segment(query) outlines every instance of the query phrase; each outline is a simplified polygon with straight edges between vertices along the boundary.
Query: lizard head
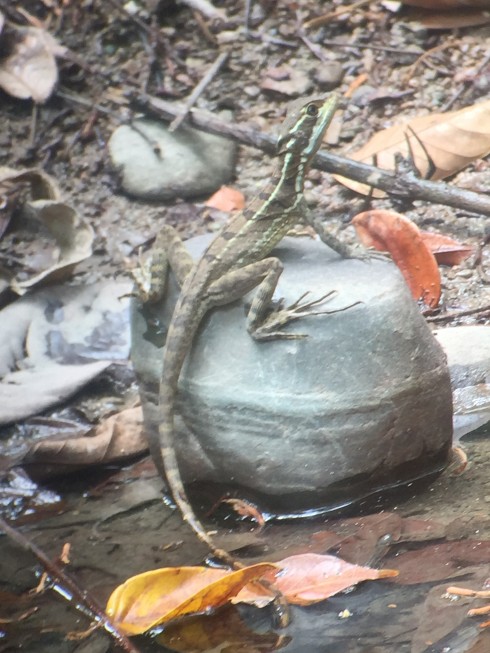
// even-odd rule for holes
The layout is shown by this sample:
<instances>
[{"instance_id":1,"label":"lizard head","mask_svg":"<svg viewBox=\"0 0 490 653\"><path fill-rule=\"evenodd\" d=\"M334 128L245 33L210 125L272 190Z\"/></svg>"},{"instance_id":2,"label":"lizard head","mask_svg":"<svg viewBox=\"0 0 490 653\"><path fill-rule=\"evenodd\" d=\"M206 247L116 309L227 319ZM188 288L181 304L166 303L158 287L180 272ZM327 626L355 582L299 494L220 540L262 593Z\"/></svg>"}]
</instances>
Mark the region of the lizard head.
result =
<instances>
[{"instance_id":1,"label":"lizard head","mask_svg":"<svg viewBox=\"0 0 490 653\"><path fill-rule=\"evenodd\" d=\"M339 102L339 94L333 93L325 98L311 98L307 100L303 98L292 103L289 107L286 118L281 128L278 140L278 150L279 154L293 153L299 155L309 163L320 146L327 128L331 121Z\"/></svg>"}]
</instances>

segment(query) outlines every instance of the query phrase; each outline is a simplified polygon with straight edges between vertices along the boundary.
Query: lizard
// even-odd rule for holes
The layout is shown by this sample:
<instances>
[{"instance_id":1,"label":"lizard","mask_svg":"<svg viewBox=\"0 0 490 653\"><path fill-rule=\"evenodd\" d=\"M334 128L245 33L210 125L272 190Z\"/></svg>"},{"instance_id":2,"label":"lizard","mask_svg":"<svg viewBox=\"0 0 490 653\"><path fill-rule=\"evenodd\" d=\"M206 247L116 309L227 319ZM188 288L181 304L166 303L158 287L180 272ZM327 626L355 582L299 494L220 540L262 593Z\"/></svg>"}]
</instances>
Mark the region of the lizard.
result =
<instances>
[{"instance_id":1,"label":"lizard","mask_svg":"<svg viewBox=\"0 0 490 653\"><path fill-rule=\"evenodd\" d=\"M163 295L169 266L174 273L181 290L167 331L159 393L159 432L149 436L150 452L160 475L164 479L184 519L213 554L234 569L241 566L227 551L217 548L192 510L180 474L174 447L174 421L180 373L198 328L206 313L214 307L231 303L257 288L247 316L247 330L254 339L261 341L277 338L298 338L304 335L280 331L281 327L293 320L316 313L313 309L332 293L313 301L301 303L305 295L289 307L271 310L272 297L283 268L278 258L269 255L271 251L293 226L305 219L308 209L303 193L305 176L338 106L339 96L333 92L328 97L298 101L291 106L279 134L277 164L268 183L244 210L235 215L222 229L195 264L175 229L167 224L160 231L155 242L151 268L151 288L142 299L153 302ZM334 236L322 230L319 234L323 241L343 256L350 255L347 247Z\"/></svg>"}]
</instances>

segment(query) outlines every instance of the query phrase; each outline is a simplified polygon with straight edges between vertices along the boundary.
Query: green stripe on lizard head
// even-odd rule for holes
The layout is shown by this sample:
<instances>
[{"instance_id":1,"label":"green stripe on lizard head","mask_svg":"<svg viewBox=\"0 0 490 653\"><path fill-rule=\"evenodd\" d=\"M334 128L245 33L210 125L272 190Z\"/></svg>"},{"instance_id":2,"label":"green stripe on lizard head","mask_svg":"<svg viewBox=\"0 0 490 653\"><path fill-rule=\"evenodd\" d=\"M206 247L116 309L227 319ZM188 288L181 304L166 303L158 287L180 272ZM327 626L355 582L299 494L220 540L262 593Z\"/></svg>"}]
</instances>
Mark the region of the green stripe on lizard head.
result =
<instances>
[{"instance_id":1,"label":"green stripe on lizard head","mask_svg":"<svg viewBox=\"0 0 490 653\"><path fill-rule=\"evenodd\" d=\"M278 153L290 152L300 154L308 160L312 158L320 146L327 128L330 123L338 105L339 96L336 92L325 98L302 98L289 105L287 116L281 128L278 140Z\"/></svg>"}]
</instances>

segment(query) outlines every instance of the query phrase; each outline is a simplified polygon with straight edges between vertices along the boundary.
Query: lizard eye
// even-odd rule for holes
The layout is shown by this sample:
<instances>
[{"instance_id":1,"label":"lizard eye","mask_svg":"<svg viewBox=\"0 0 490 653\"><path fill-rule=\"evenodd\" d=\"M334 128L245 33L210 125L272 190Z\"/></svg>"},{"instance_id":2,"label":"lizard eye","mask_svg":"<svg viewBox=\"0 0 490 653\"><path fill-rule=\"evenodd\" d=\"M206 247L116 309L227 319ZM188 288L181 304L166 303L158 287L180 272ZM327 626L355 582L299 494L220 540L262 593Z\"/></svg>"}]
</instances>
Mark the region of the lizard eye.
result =
<instances>
[{"instance_id":1,"label":"lizard eye","mask_svg":"<svg viewBox=\"0 0 490 653\"><path fill-rule=\"evenodd\" d=\"M318 114L318 108L315 104L311 103L306 108L306 112L309 116L316 117Z\"/></svg>"}]
</instances>

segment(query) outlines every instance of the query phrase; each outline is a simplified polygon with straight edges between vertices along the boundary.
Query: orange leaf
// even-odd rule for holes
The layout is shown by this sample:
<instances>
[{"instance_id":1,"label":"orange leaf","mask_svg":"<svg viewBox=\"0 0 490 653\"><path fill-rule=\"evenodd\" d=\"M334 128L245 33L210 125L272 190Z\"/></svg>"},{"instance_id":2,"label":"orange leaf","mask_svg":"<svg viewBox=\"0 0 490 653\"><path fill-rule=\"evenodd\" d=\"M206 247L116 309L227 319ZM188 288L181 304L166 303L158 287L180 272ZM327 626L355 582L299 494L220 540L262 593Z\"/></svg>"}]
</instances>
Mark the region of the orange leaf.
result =
<instances>
[{"instance_id":1,"label":"orange leaf","mask_svg":"<svg viewBox=\"0 0 490 653\"><path fill-rule=\"evenodd\" d=\"M204 612L220 607L237 594L246 584L258 579L266 573L275 571L275 565L268 563L261 563L234 572L203 567L188 567L164 568L142 573L129 579L114 590L107 603L106 612L125 633L132 635L141 634L152 628L177 617Z\"/></svg>"},{"instance_id":2,"label":"orange leaf","mask_svg":"<svg viewBox=\"0 0 490 653\"><path fill-rule=\"evenodd\" d=\"M367 246L373 246L377 249L388 251L403 275L416 301L422 300L429 307L436 307L441 295L440 274L435 257L424 242L417 226L407 218L393 211L373 210L360 213L353 218L352 222L361 241Z\"/></svg>"},{"instance_id":3,"label":"orange leaf","mask_svg":"<svg viewBox=\"0 0 490 653\"><path fill-rule=\"evenodd\" d=\"M281 591L289 602L298 605L309 605L323 600L364 580L373 580L398 576L398 570L377 570L348 563L334 556L308 553L289 557L275 564L281 569L277 573L274 583L275 587ZM236 598L233 602L241 601L254 603L254 588L246 587Z\"/></svg>"},{"instance_id":4,"label":"orange leaf","mask_svg":"<svg viewBox=\"0 0 490 653\"><path fill-rule=\"evenodd\" d=\"M393 126L376 133L361 149L349 155L352 159L371 164L375 161L377 166L386 170L395 170L395 155L400 152L404 157L411 158L420 175L424 177L430 172L430 162L436 167L431 179L442 179L460 170L476 159L487 155L490 151L490 99L454 112L430 114L416 117L403 124ZM354 191L367 195L371 192L371 187L337 175L333 175L338 181ZM374 190L373 197L386 197L384 191Z\"/></svg>"},{"instance_id":5,"label":"orange leaf","mask_svg":"<svg viewBox=\"0 0 490 653\"><path fill-rule=\"evenodd\" d=\"M472 254L473 250L472 246L464 245L453 239L445 235L431 232L420 231L422 239L435 256L436 260L439 264L451 266L460 264L464 260Z\"/></svg>"},{"instance_id":6,"label":"orange leaf","mask_svg":"<svg viewBox=\"0 0 490 653\"><path fill-rule=\"evenodd\" d=\"M244 209L245 202L243 194L239 191L230 187L223 186L218 190L205 202L205 206L228 212Z\"/></svg>"},{"instance_id":7,"label":"orange leaf","mask_svg":"<svg viewBox=\"0 0 490 653\"><path fill-rule=\"evenodd\" d=\"M260 527L265 526L265 521L264 517L258 508L251 503L245 500L241 499L233 498L229 498L222 501L232 506L236 513L241 516L247 517L257 522Z\"/></svg>"}]
</instances>

